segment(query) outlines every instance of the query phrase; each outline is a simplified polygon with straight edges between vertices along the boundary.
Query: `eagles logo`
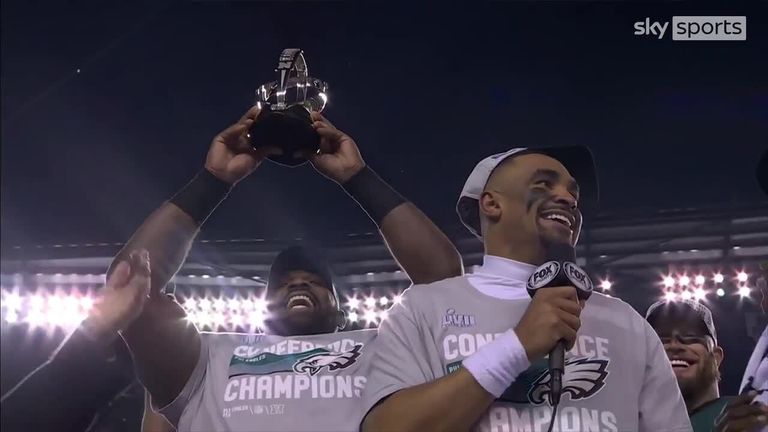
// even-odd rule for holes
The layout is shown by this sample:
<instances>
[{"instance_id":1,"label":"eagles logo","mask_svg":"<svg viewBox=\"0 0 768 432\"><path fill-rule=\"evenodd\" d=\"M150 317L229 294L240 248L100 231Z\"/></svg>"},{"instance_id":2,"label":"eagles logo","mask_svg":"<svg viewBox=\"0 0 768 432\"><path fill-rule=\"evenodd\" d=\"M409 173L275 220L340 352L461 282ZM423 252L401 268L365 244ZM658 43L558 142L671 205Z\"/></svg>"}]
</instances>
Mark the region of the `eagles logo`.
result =
<instances>
[{"instance_id":1,"label":"eagles logo","mask_svg":"<svg viewBox=\"0 0 768 432\"><path fill-rule=\"evenodd\" d=\"M608 374L607 368L609 361L602 359L572 358L565 361L565 369L563 377L563 394L569 394L571 401L588 398L597 393L605 384L605 380ZM548 402L551 391L550 382L552 377L547 369L532 385L528 395L530 402L537 405L544 404L546 395Z\"/></svg>"},{"instance_id":2,"label":"eagles logo","mask_svg":"<svg viewBox=\"0 0 768 432\"><path fill-rule=\"evenodd\" d=\"M305 373L311 376L315 375L325 367L332 371L346 368L353 364L361 354L362 344L356 344L352 350L340 353L334 352L322 352L305 357L293 364L293 371L297 373Z\"/></svg>"}]
</instances>

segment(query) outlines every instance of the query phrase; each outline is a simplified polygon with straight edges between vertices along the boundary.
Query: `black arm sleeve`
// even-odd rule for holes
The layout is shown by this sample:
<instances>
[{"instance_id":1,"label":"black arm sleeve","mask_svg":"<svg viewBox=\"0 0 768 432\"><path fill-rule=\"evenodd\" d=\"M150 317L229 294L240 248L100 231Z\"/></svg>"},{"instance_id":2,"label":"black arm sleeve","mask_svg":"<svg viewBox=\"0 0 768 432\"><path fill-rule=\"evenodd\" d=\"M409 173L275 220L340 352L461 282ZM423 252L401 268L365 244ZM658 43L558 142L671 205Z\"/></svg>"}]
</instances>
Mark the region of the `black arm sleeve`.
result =
<instances>
[{"instance_id":1,"label":"black arm sleeve","mask_svg":"<svg viewBox=\"0 0 768 432\"><path fill-rule=\"evenodd\" d=\"M123 339L118 338L109 346L104 346L95 342L78 329L62 342L49 360L26 377L3 397L0 403L0 424L3 432L28 431L84 431L92 420L95 413L133 380L130 355L124 345Z\"/></svg>"}]
</instances>

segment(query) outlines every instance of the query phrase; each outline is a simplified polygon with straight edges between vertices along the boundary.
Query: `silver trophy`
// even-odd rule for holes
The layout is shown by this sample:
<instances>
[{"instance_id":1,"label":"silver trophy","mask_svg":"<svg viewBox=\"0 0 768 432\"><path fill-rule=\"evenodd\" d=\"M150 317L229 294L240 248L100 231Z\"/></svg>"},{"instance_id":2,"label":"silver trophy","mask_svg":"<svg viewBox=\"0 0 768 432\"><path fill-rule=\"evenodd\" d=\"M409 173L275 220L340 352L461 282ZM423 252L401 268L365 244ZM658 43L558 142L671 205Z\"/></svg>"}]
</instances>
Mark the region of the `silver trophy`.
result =
<instances>
[{"instance_id":1,"label":"silver trophy","mask_svg":"<svg viewBox=\"0 0 768 432\"><path fill-rule=\"evenodd\" d=\"M260 86L256 91L256 105L262 110L249 131L250 144L255 148L274 146L283 149L282 155L268 156L271 161L287 166L297 166L307 162L305 158L299 156L297 152L309 151L316 152L319 148L320 138L312 126L310 112L322 112L327 102L328 83L309 76L307 64L301 49L284 49L280 56L277 70L279 79Z\"/></svg>"}]
</instances>

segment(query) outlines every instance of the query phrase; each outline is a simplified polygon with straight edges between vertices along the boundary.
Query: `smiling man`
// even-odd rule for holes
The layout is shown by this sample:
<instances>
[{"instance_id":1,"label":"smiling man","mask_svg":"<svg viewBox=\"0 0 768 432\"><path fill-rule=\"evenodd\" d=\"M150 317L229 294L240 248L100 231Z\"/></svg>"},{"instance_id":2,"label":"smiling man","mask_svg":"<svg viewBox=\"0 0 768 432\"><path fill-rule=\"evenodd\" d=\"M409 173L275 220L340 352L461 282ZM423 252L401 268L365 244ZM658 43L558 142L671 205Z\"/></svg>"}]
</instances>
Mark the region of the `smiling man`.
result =
<instances>
[{"instance_id":1,"label":"smiling man","mask_svg":"<svg viewBox=\"0 0 768 432\"><path fill-rule=\"evenodd\" d=\"M682 394L695 432L713 431L716 418L731 398L721 397L719 393L720 367L724 356L722 348L717 345L717 338L711 312L705 305L695 301L683 300L676 302L660 301L649 307L645 317L660 337L678 382Z\"/></svg>"},{"instance_id":2,"label":"smiling man","mask_svg":"<svg viewBox=\"0 0 768 432\"><path fill-rule=\"evenodd\" d=\"M147 249L153 257L151 292L144 311L122 335L132 351L140 379L151 395L152 408L162 413L178 431L357 431L362 388L366 381L364 365L370 357L375 330L338 332L345 324L329 269L321 253L299 248L286 249L274 260L267 286L268 311L265 334L217 333L201 332L187 320L185 310L164 290L183 263L203 224L238 183L254 172L270 150L254 150L247 132L260 113L255 106L236 123L213 138L203 169L189 184L147 218L113 262L113 269L134 249ZM413 282L429 282L463 273L460 256L446 236L419 210L390 187L365 164L353 139L313 112L313 126L320 137L320 152L308 156L315 169L341 186L360 205L378 227L394 258Z\"/></svg>"},{"instance_id":3,"label":"smiling man","mask_svg":"<svg viewBox=\"0 0 768 432\"><path fill-rule=\"evenodd\" d=\"M468 178L457 205L459 216L468 229L485 243L484 264L472 274L409 288L379 328L376 350L364 398L367 415L363 420L362 431L547 431L598 431L690 432L691 428L680 393L659 339L646 321L625 302L594 292L583 307L573 286L543 288L531 299L525 287L530 275L557 249L575 247L581 227L580 199L596 200L596 182L591 153L581 146L543 149L515 149L488 157L478 163ZM550 402L551 380L545 355L561 340L567 344L562 399L556 412Z\"/></svg>"}]
</instances>

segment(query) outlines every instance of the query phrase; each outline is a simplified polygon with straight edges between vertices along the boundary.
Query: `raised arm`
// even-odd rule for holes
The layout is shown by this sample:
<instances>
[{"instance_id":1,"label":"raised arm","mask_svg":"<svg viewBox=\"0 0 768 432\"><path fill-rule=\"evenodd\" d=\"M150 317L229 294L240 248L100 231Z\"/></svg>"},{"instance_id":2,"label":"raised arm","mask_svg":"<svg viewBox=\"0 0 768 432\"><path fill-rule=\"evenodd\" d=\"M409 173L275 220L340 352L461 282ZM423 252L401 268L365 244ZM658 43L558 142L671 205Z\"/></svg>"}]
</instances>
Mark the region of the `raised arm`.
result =
<instances>
[{"instance_id":1,"label":"raised arm","mask_svg":"<svg viewBox=\"0 0 768 432\"><path fill-rule=\"evenodd\" d=\"M350 196L355 199L379 229L392 255L414 284L424 284L463 274L463 267L460 255L450 240L430 219L413 204L404 198L365 164L353 139L336 128L320 114L313 113L314 127L321 137L321 153L309 156L313 165L322 174L341 185Z\"/></svg>"},{"instance_id":2,"label":"raised arm","mask_svg":"<svg viewBox=\"0 0 768 432\"><path fill-rule=\"evenodd\" d=\"M170 297L163 293L165 287L181 267L202 225L229 192L232 186L252 172L263 159L263 155L254 151L249 147L246 132L259 112L253 107L235 124L214 137L207 156L204 169L176 195L149 216L113 261L110 272L134 250L143 249L148 251L152 259L151 293L143 312L135 322L122 334L132 352L140 379L151 394L157 406L164 406L171 402L181 391L189 378L199 358L201 343L197 329L185 319L185 313L182 307Z\"/></svg>"}]
</instances>

